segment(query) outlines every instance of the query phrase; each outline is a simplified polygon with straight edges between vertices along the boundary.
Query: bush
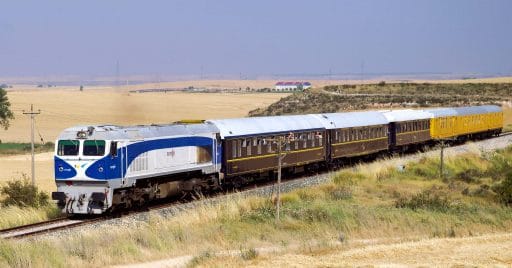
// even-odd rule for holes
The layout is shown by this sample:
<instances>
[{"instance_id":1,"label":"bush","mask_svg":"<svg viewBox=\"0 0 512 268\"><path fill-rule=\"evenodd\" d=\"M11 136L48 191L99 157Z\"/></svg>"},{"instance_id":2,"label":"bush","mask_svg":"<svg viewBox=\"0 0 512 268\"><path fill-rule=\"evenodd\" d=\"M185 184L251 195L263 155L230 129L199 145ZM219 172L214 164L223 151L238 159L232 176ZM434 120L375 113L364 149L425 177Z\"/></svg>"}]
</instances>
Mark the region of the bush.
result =
<instances>
[{"instance_id":1,"label":"bush","mask_svg":"<svg viewBox=\"0 0 512 268\"><path fill-rule=\"evenodd\" d=\"M512 206L512 173L508 173L504 180L499 183L493 186L492 189L497 195L497 198L499 202L508 206Z\"/></svg>"},{"instance_id":2,"label":"bush","mask_svg":"<svg viewBox=\"0 0 512 268\"><path fill-rule=\"evenodd\" d=\"M398 208L408 208L414 210L420 209L424 209L445 212L450 208L450 202L447 197L442 197L440 194L432 192L431 190L427 190L413 196L409 198L402 197L395 201L395 206Z\"/></svg>"},{"instance_id":3,"label":"bush","mask_svg":"<svg viewBox=\"0 0 512 268\"><path fill-rule=\"evenodd\" d=\"M22 180L15 180L7 182L7 184L0 189L1 194L5 195L5 198L0 202L6 206L14 205L22 207L32 207L39 208L37 207L47 206L49 203L49 196L45 193L41 191L35 186L31 184L24 173Z\"/></svg>"}]
</instances>

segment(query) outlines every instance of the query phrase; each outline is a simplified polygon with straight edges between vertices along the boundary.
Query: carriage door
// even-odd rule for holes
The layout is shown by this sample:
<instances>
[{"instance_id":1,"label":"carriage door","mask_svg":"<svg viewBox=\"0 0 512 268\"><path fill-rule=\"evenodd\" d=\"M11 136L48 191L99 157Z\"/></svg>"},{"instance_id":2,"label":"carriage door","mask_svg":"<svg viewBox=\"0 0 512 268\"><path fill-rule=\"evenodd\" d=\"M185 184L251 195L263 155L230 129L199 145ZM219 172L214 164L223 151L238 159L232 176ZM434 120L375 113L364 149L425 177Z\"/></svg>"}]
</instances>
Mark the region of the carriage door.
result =
<instances>
[{"instance_id":1,"label":"carriage door","mask_svg":"<svg viewBox=\"0 0 512 268\"><path fill-rule=\"evenodd\" d=\"M108 172L107 175L109 179L117 179L125 177L123 176L124 168L123 170L124 165L123 161L124 157L123 151L121 145L118 141L111 141L110 145L109 158Z\"/></svg>"},{"instance_id":2,"label":"carriage door","mask_svg":"<svg viewBox=\"0 0 512 268\"><path fill-rule=\"evenodd\" d=\"M396 135L397 133L396 122L391 122L388 126L388 138L389 144L391 148L395 147L396 143Z\"/></svg>"}]
</instances>

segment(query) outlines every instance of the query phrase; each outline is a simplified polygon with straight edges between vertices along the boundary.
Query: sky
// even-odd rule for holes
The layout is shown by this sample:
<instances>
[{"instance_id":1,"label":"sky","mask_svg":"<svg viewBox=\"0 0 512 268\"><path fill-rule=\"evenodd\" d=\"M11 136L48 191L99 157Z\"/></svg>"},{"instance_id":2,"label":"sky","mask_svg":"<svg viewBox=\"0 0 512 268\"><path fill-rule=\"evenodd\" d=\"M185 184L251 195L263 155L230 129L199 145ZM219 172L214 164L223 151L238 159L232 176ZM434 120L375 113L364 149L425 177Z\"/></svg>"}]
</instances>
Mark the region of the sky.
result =
<instances>
[{"instance_id":1,"label":"sky","mask_svg":"<svg viewBox=\"0 0 512 268\"><path fill-rule=\"evenodd\" d=\"M470 73L492 75L512 74L512 1L430 0L426 1L394 0L315 1L271 0L246 1L234 0L201 1L197 0L172 1L168 0L137 1L121 0L55 1L0 1L0 77L46 76L55 75L110 76L118 72L122 75L154 74L167 75L191 75L206 74L244 76L299 74L354 73Z\"/></svg>"}]
</instances>

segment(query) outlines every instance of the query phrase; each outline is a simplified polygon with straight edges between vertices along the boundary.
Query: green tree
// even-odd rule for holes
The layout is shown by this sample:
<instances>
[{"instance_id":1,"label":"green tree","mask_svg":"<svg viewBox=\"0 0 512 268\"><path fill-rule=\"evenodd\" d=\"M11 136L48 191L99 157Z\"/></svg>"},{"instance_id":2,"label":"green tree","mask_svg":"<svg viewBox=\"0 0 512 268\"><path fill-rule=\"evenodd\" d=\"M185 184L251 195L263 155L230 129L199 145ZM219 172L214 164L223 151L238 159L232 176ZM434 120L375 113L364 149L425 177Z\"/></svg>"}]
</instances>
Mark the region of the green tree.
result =
<instances>
[{"instance_id":1,"label":"green tree","mask_svg":"<svg viewBox=\"0 0 512 268\"><path fill-rule=\"evenodd\" d=\"M7 130L10 124L9 125L9 120L10 120L14 119L14 115L10 109L10 103L7 96L7 92L2 88L0 88L0 126L4 127L5 130Z\"/></svg>"}]
</instances>

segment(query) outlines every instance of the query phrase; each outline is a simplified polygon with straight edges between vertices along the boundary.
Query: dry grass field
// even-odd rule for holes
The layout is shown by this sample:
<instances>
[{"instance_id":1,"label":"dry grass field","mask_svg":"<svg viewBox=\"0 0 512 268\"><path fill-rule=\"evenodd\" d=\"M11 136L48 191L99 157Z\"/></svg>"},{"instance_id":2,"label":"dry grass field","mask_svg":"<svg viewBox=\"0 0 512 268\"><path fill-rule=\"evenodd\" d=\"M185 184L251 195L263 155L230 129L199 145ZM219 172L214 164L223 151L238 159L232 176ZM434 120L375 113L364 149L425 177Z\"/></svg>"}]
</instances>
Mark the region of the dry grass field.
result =
<instances>
[{"instance_id":1,"label":"dry grass field","mask_svg":"<svg viewBox=\"0 0 512 268\"><path fill-rule=\"evenodd\" d=\"M287 94L245 94L201 93L132 93L108 91L100 91L84 92L64 90L47 90L37 91L11 91L7 93L16 117L7 131L1 130L0 137L1 141L26 142L30 140L29 118L21 113L30 108L30 104L34 104L35 109L41 109L41 115L36 117L36 128L46 141L53 141L62 130L71 126L85 124L105 124L128 125L138 124L169 123L183 119L205 119L243 117L252 109L266 106L278 100Z\"/></svg>"},{"instance_id":2,"label":"dry grass field","mask_svg":"<svg viewBox=\"0 0 512 268\"><path fill-rule=\"evenodd\" d=\"M205 119L239 117L245 117L250 110L260 107L265 107L288 94L245 94L199 93L129 93L125 91L107 90L96 89L91 91L80 92L75 89L65 88L51 89L25 90L15 89L7 93L16 117L7 131L0 129L0 140L7 142L30 142L30 121L28 117L22 114L22 110L27 110L32 103L36 109L41 109L41 115L36 117L36 141L39 141L39 132L45 141L54 141L59 133L65 128L76 125L89 124L108 124L125 125L163 123L168 123L183 119ZM8 156L0 158L0 182L21 177L21 173L30 174L30 155L19 155L17 156ZM39 186L46 191L54 191L52 153L44 153L36 155L36 172Z\"/></svg>"}]
</instances>

